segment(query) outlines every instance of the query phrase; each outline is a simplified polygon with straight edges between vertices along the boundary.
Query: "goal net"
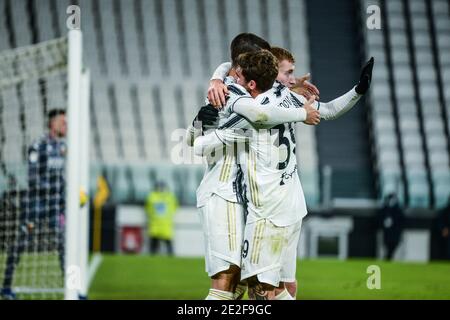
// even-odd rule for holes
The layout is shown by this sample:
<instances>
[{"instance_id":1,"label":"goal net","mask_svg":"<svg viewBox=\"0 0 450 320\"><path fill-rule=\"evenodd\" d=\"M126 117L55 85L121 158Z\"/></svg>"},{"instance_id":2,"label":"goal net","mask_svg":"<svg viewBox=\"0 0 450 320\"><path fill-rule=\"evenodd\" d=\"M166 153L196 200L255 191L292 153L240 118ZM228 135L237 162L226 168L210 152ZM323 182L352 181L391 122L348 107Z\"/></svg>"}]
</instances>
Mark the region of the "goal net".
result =
<instances>
[{"instance_id":1,"label":"goal net","mask_svg":"<svg viewBox=\"0 0 450 320\"><path fill-rule=\"evenodd\" d=\"M68 51L69 45L68 36L43 43L0 52L0 277L1 299L59 299L64 298L65 289L66 249L67 212L66 200L67 192L67 165L66 157L68 146L66 137L68 128L72 123L67 120L68 102L70 87L68 79L69 65Z\"/></svg>"}]
</instances>

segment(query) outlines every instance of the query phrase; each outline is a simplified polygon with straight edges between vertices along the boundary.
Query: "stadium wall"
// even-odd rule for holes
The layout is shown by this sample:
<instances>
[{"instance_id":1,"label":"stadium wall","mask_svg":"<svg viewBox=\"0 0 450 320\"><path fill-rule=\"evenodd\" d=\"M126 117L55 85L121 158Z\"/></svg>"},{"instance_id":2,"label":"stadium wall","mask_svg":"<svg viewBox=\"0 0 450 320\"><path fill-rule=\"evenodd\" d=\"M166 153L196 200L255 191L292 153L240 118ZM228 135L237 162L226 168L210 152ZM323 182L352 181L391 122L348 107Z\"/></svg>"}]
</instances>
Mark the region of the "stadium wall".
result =
<instances>
[{"instance_id":1,"label":"stadium wall","mask_svg":"<svg viewBox=\"0 0 450 320\"><path fill-rule=\"evenodd\" d=\"M352 226L348 236L347 258L381 258L385 255L381 243L381 232L378 226L377 209L336 209L327 211L313 211L305 218L302 229L302 236L298 247L300 259L314 258L310 248L311 234L311 220L319 220L325 222L340 219L348 219ZM394 260L422 262L442 259L438 241L436 224L437 220L435 213L427 210L405 210L405 227L402 240L394 256ZM122 221L121 225L118 224L118 211L128 208L133 211L141 211L143 219L141 224L142 248L136 254L148 254L147 223L143 206L135 205L120 205L109 204L103 208L101 238L101 251L111 253L126 253L121 249L122 237L121 228L128 225ZM203 235L196 208L192 207L181 207L175 218L174 228L175 234L173 241L176 256L203 256ZM329 237L331 233L327 232L318 245L319 249L319 257L337 257L337 242ZM131 220L129 226L137 226ZM93 225L92 217L91 213L91 226ZM91 227L91 240L93 231Z\"/></svg>"}]
</instances>

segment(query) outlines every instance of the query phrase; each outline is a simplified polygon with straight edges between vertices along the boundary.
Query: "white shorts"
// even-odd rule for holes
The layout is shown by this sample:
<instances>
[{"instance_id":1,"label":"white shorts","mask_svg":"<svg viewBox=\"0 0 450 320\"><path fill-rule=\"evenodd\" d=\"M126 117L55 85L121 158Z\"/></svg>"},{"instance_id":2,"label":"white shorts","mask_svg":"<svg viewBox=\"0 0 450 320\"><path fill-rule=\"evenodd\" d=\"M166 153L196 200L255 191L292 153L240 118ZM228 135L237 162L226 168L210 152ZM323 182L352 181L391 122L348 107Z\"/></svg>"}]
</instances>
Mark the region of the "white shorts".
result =
<instances>
[{"instance_id":1,"label":"white shorts","mask_svg":"<svg viewBox=\"0 0 450 320\"><path fill-rule=\"evenodd\" d=\"M244 210L242 205L238 203L229 202L218 196L213 194L203 207L199 208L205 239L205 263L206 271L210 277L222 271L226 270L233 264L237 266L241 266L241 255L244 227Z\"/></svg>"},{"instance_id":2,"label":"white shorts","mask_svg":"<svg viewBox=\"0 0 450 320\"><path fill-rule=\"evenodd\" d=\"M242 252L242 263L241 280L257 275L259 282L266 283L278 287L280 281L289 282L294 282L296 278L297 246L300 235L302 220L290 226L280 227L276 226L269 219L262 219L245 226L243 247Z\"/></svg>"}]
</instances>

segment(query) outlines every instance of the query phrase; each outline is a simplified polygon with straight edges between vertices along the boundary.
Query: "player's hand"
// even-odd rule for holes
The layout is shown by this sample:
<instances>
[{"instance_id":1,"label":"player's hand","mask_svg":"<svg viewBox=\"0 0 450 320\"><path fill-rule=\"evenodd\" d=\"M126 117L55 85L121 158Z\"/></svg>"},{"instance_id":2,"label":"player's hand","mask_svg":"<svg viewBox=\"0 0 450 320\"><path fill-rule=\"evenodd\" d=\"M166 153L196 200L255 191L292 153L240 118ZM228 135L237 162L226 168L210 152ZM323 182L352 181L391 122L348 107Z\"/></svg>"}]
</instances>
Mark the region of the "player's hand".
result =
<instances>
[{"instance_id":1,"label":"player's hand","mask_svg":"<svg viewBox=\"0 0 450 320\"><path fill-rule=\"evenodd\" d=\"M312 95L316 95L316 99L318 102L320 93L317 87L311 83L309 81L311 77L309 72L307 74L299 78L296 78L296 84L290 89L300 95L304 96L306 99L310 99Z\"/></svg>"},{"instance_id":2,"label":"player's hand","mask_svg":"<svg viewBox=\"0 0 450 320\"><path fill-rule=\"evenodd\" d=\"M444 228L442 231L442 235L445 239L446 238L449 236L449 228Z\"/></svg>"},{"instance_id":3,"label":"player's hand","mask_svg":"<svg viewBox=\"0 0 450 320\"><path fill-rule=\"evenodd\" d=\"M208 89L208 99L211 104L217 108L220 108L226 104L226 97L228 94L228 90L227 86L223 83L223 81L216 79L210 81L210 85Z\"/></svg>"},{"instance_id":4,"label":"player's hand","mask_svg":"<svg viewBox=\"0 0 450 320\"><path fill-rule=\"evenodd\" d=\"M359 82L355 89L355 91L359 94L365 94L368 90L370 87L372 76L372 72L374 64L374 59L372 56L362 69Z\"/></svg>"},{"instance_id":5,"label":"player's hand","mask_svg":"<svg viewBox=\"0 0 450 320\"><path fill-rule=\"evenodd\" d=\"M309 102L305 103L303 107L304 107L307 113L307 117L305 121L303 122L309 125L316 125L320 123L320 112L313 106L316 97L313 94L308 101Z\"/></svg>"},{"instance_id":6,"label":"player's hand","mask_svg":"<svg viewBox=\"0 0 450 320\"><path fill-rule=\"evenodd\" d=\"M218 117L218 110L210 104L209 103L208 105L201 107L194 121L202 122L202 126L207 125L212 125L217 121Z\"/></svg>"}]
</instances>

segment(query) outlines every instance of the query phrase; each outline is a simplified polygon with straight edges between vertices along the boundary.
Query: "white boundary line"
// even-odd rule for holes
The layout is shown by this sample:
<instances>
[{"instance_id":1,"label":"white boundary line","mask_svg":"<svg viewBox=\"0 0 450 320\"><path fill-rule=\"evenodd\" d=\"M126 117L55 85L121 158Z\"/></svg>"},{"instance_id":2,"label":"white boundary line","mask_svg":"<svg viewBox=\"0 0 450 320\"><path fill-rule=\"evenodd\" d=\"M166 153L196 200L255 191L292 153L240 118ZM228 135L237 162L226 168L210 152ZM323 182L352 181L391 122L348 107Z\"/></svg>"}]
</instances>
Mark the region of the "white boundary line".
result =
<instances>
[{"instance_id":1,"label":"white boundary line","mask_svg":"<svg viewBox=\"0 0 450 320\"><path fill-rule=\"evenodd\" d=\"M13 290L14 293L19 294L28 294L47 293L64 293L64 288L41 288L21 287L14 287Z\"/></svg>"},{"instance_id":2,"label":"white boundary line","mask_svg":"<svg viewBox=\"0 0 450 320\"><path fill-rule=\"evenodd\" d=\"M49 293L64 293L64 288L41 288L19 287L14 287L13 289L15 293L24 294ZM96 273L102 262L103 258L101 254L97 253L95 254L94 254L91 261L89 265L88 274L88 290L94 278Z\"/></svg>"},{"instance_id":3,"label":"white boundary line","mask_svg":"<svg viewBox=\"0 0 450 320\"><path fill-rule=\"evenodd\" d=\"M97 253L95 254L94 254L92 259L89 265L88 272L88 291L89 289L91 284L99 267L101 264L103 258L101 254Z\"/></svg>"}]
</instances>

